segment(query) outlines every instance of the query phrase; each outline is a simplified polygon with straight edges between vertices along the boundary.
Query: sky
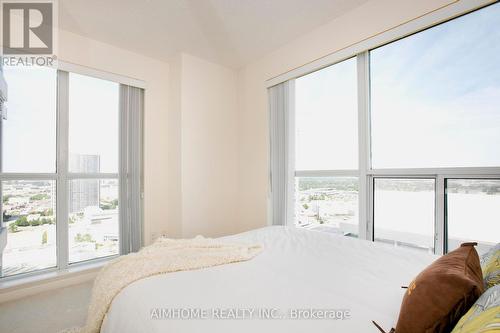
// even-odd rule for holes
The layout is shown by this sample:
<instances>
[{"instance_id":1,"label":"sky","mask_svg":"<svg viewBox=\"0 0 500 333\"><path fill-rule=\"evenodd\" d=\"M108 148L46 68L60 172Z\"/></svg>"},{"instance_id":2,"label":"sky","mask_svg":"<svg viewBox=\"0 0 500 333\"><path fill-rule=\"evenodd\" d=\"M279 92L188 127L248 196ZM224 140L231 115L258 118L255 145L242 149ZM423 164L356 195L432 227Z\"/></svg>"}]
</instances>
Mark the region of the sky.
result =
<instances>
[{"instance_id":1,"label":"sky","mask_svg":"<svg viewBox=\"0 0 500 333\"><path fill-rule=\"evenodd\" d=\"M55 172L55 160L56 152L55 148L56 136L56 80L55 71L51 69L21 67L23 66L11 67L5 66L3 70L8 86L8 100L6 104L8 109L8 120L3 120L2 153L3 172Z\"/></svg>"},{"instance_id":2,"label":"sky","mask_svg":"<svg viewBox=\"0 0 500 333\"><path fill-rule=\"evenodd\" d=\"M301 170L358 169L357 108L357 81L356 58L352 58L343 62L297 79L295 85L296 89L295 93L296 159L295 170Z\"/></svg>"},{"instance_id":3,"label":"sky","mask_svg":"<svg viewBox=\"0 0 500 333\"><path fill-rule=\"evenodd\" d=\"M70 154L87 154L100 156L100 172L118 173L119 131L119 84L112 82L75 74L70 74L69 119L69 148Z\"/></svg>"},{"instance_id":4,"label":"sky","mask_svg":"<svg viewBox=\"0 0 500 333\"><path fill-rule=\"evenodd\" d=\"M3 172L42 173L54 173L56 161L56 104L57 84L56 71L48 68L15 66L17 67L4 67L4 72L8 87L8 119L3 122ZM100 156L100 172L118 172L118 126L119 84L76 74L70 74L69 83L69 154L88 154Z\"/></svg>"},{"instance_id":5,"label":"sky","mask_svg":"<svg viewBox=\"0 0 500 333\"><path fill-rule=\"evenodd\" d=\"M371 52L371 75L372 159L374 168L419 167L459 167L500 166L500 65L498 59L500 52L500 3L380 48Z\"/></svg>"},{"instance_id":6,"label":"sky","mask_svg":"<svg viewBox=\"0 0 500 333\"><path fill-rule=\"evenodd\" d=\"M372 161L374 168L467 167L500 166L500 63L500 3L376 49L370 52ZM296 80L296 170L318 170L357 169L357 126L356 63L353 58L300 78Z\"/></svg>"}]
</instances>

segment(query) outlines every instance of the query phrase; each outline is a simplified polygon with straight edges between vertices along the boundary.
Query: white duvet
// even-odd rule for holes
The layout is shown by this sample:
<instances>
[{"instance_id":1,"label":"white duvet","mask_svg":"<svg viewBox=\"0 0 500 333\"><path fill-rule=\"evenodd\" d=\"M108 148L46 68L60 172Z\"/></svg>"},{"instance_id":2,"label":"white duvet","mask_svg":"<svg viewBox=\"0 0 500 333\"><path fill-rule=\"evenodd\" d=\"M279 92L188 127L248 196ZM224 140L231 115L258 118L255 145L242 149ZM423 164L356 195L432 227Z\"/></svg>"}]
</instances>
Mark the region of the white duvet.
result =
<instances>
[{"instance_id":1,"label":"white duvet","mask_svg":"<svg viewBox=\"0 0 500 333\"><path fill-rule=\"evenodd\" d=\"M360 332L380 332L370 321L374 320L387 330L395 326L404 289L400 287L406 285L437 256L352 238L301 229L280 227L268 227L220 239L228 242L258 243L264 245L264 252L249 261L193 271L186 271L154 276L135 282L124 289L114 300L102 326L101 333L235 332Z\"/></svg>"}]
</instances>

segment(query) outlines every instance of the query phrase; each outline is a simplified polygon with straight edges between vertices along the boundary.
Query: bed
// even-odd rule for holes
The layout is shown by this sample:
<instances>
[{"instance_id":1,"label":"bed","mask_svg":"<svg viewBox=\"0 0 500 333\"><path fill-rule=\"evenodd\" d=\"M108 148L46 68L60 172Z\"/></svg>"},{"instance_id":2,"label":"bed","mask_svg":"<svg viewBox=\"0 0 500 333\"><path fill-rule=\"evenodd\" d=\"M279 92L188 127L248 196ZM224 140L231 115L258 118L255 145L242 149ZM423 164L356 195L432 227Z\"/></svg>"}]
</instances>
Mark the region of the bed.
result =
<instances>
[{"instance_id":1,"label":"bed","mask_svg":"<svg viewBox=\"0 0 500 333\"><path fill-rule=\"evenodd\" d=\"M134 282L119 293L113 301L101 328L101 333L172 332L287 332L379 332L372 320L388 330L395 325L405 286L423 269L438 257L427 253L322 232L277 226L264 228L219 239L224 242L258 243L264 246L264 251L252 260L193 271L185 271L154 276Z\"/></svg>"}]
</instances>

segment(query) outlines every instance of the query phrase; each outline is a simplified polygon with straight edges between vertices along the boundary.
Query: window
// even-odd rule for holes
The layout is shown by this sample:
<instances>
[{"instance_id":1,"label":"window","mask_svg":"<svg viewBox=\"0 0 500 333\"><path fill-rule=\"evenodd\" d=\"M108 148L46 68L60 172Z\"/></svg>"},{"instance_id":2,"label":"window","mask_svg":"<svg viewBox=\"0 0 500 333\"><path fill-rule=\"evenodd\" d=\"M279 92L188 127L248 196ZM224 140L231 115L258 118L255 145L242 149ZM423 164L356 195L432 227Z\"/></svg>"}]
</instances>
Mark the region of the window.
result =
<instances>
[{"instance_id":1,"label":"window","mask_svg":"<svg viewBox=\"0 0 500 333\"><path fill-rule=\"evenodd\" d=\"M295 95L296 151L295 170L329 170L358 169L357 116L356 58L353 58L297 79L295 83Z\"/></svg>"},{"instance_id":2,"label":"window","mask_svg":"<svg viewBox=\"0 0 500 333\"><path fill-rule=\"evenodd\" d=\"M373 168L428 168L451 167L487 167L500 166L500 156L498 149L500 142L500 71L497 57L491 55L500 53L500 29L498 25L500 17L500 5L496 4L392 43L370 51L372 140L372 154Z\"/></svg>"},{"instance_id":3,"label":"window","mask_svg":"<svg viewBox=\"0 0 500 333\"><path fill-rule=\"evenodd\" d=\"M499 215L492 206L494 196L485 196L487 191L492 191L492 181L453 180L453 174L467 173L469 177L487 176L491 172L500 174L500 155L497 150L500 143L500 66L492 54L500 51L500 29L497 23L500 18L500 5L496 4L380 47L369 52L371 123L370 122L372 174L374 178L380 172L390 176L411 176L416 173L423 177L430 177L424 191L424 181L420 180L415 192L400 191L393 199L381 199L388 194L377 187L382 186L382 180L375 179L373 223L375 241L391 239L394 243L425 249L435 249L439 253L456 248L462 240L478 241L483 249L499 241L498 225L494 218ZM398 232L405 231L392 237L385 234L393 218L405 211L406 215L398 220Z\"/></svg>"},{"instance_id":4,"label":"window","mask_svg":"<svg viewBox=\"0 0 500 333\"><path fill-rule=\"evenodd\" d=\"M295 222L297 226L337 233L357 237L358 233L358 180L357 176L358 160L357 86L356 82L357 70L356 59L353 58L299 78L295 82L295 184ZM336 175L324 177L330 173Z\"/></svg>"},{"instance_id":5,"label":"window","mask_svg":"<svg viewBox=\"0 0 500 333\"><path fill-rule=\"evenodd\" d=\"M3 66L4 78L8 84L8 105L9 109L8 118L3 127L2 146L2 172L31 173L55 173L56 169L56 112L57 72L52 69L37 67L30 68L22 66Z\"/></svg>"},{"instance_id":6,"label":"window","mask_svg":"<svg viewBox=\"0 0 500 333\"><path fill-rule=\"evenodd\" d=\"M69 261L71 263L118 254L119 228L118 196L119 190L118 178L119 126L119 84L78 74L69 73L69 162L68 167L70 174L74 173L93 174L94 179L72 179L69 183ZM104 179L99 179L99 174L114 174L114 178ZM93 100L87 97L93 95Z\"/></svg>"},{"instance_id":7,"label":"window","mask_svg":"<svg viewBox=\"0 0 500 333\"><path fill-rule=\"evenodd\" d=\"M3 222L8 231L7 243L3 252L2 275L6 276L53 267L57 266L56 255L56 218L55 213L56 191L55 180L12 180L2 182L2 208Z\"/></svg>"},{"instance_id":8,"label":"window","mask_svg":"<svg viewBox=\"0 0 500 333\"><path fill-rule=\"evenodd\" d=\"M494 55L500 54L500 3L494 3L451 20L384 45L372 48L324 68L324 59L318 60L318 70L279 84L273 83L270 89L271 161L271 196L273 224L282 224L291 215L296 226L363 238L416 250L441 254L454 249L462 242L477 241L481 253L500 241L500 152L500 64ZM302 71L309 71L314 64L308 64ZM342 50L337 56L345 56L348 51Z\"/></svg>"},{"instance_id":9,"label":"window","mask_svg":"<svg viewBox=\"0 0 500 333\"><path fill-rule=\"evenodd\" d=\"M119 135L118 131L119 125L119 84L112 82L81 75L69 73L69 152L70 156L69 171L77 173L117 173L118 169ZM90 130L93 135L88 135ZM88 96L94 96L90 100Z\"/></svg>"},{"instance_id":10,"label":"window","mask_svg":"<svg viewBox=\"0 0 500 333\"><path fill-rule=\"evenodd\" d=\"M461 243L471 241L478 242L478 252L485 252L499 242L500 228L500 179L447 179L446 184L447 230L447 244L448 250L456 249Z\"/></svg>"},{"instance_id":11,"label":"window","mask_svg":"<svg viewBox=\"0 0 500 333\"><path fill-rule=\"evenodd\" d=\"M118 207L118 181L114 179L103 180L89 179L76 179L70 181L69 186L70 195L69 216L69 262L72 263L102 257L119 254L118 242L119 238Z\"/></svg>"},{"instance_id":12,"label":"window","mask_svg":"<svg viewBox=\"0 0 500 333\"><path fill-rule=\"evenodd\" d=\"M377 241L433 252L434 248L434 227L435 205L435 181L432 179L406 179L384 178L374 178L374 239Z\"/></svg>"},{"instance_id":13,"label":"window","mask_svg":"<svg viewBox=\"0 0 500 333\"><path fill-rule=\"evenodd\" d=\"M4 74L8 87L8 116L0 119L2 137L0 143L1 160L0 167L0 206L2 214L0 220L0 277L11 278L27 273L34 274L41 271L64 269L71 265L90 260L112 256L138 249L141 240L140 225L140 137L143 90L98 78L42 67L5 66ZM129 175L130 183L123 185L125 174ZM127 210L123 209L121 198L126 198Z\"/></svg>"}]
</instances>

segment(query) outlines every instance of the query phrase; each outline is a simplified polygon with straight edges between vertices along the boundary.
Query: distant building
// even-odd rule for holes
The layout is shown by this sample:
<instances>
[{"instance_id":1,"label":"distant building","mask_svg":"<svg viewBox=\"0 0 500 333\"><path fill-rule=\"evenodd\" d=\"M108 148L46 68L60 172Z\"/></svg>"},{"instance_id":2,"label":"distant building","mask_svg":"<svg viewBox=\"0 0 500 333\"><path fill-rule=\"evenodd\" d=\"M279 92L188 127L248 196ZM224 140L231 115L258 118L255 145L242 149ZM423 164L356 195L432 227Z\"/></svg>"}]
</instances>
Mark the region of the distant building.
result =
<instances>
[{"instance_id":1,"label":"distant building","mask_svg":"<svg viewBox=\"0 0 500 333\"><path fill-rule=\"evenodd\" d=\"M99 205L99 197L100 189L99 180L89 179L83 179L79 180L73 180L69 182L69 190L70 198L69 213L76 213L82 211L87 207L91 206L98 207ZM98 173L100 169L100 159L99 155L70 154L69 167L70 172L83 173Z\"/></svg>"},{"instance_id":2,"label":"distant building","mask_svg":"<svg viewBox=\"0 0 500 333\"><path fill-rule=\"evenodd\" d=\"M100 169L100 155L70 154L69 167L70 172L81 173L98 173Z\"/></svg>"}]
</instances>

